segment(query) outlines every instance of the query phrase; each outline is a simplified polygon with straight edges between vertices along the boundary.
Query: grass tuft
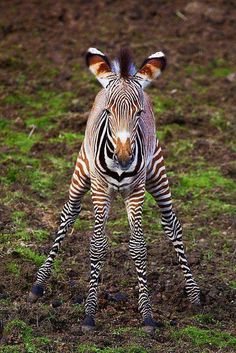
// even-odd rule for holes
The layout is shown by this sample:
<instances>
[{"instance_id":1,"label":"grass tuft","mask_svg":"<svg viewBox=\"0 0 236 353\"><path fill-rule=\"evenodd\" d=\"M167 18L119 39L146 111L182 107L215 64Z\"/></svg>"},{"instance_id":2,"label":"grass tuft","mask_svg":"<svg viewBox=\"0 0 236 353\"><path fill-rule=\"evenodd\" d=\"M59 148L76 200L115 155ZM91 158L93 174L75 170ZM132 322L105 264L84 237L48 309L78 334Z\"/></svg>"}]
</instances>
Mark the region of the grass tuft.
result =
<instances>
[{"instance_id":1,"label":"grass tuft","mask_svg":"<svg viewBox=\"0 0 236 353\"><path fill-rule=\"evenodd\" d=\"M193 326L189 326L185 328L174 333L172 334L176 337L189 340L196 346L202 346L207 345L214 346L220 348L236 348L236 337L234 337L230 334L226 332L222 332L214 330L201 329L197 327Z\"/></svg>"}]
</instances>

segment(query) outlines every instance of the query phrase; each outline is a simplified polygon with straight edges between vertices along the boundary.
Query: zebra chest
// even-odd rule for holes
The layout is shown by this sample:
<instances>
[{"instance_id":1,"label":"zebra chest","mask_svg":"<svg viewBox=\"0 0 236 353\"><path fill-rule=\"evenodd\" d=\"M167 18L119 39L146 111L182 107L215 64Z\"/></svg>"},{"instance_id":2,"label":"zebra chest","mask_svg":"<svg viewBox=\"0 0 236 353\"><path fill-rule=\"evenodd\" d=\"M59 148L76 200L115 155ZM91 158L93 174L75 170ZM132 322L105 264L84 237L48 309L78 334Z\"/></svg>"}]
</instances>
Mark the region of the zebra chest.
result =
<instances>
[{"instance_id":1,"label":"zebra chest","mask_svg":"<svg viewBox=\"0 0 236 353\"><path fill-rule=\"evenodd\" d=\"M107 183L111 189L113 189L116 191L122 191L126 189L131 187L132 185L136 184L137 180L139 179L140 173L135 170L135 168L131 168L130 170L124 171L120 169L119 168L106 166L106 168L102 168L100 164L99 168L96 168L96 173L98 178L101 179Z\"/></svg>"},{"instance_id":2,"label":"zebra chest","mask_svg":"<svg viewBox=\"0 0 236 353\"><path fill-rule=\"evenodd\" d=\"M111 156L104 150L100 150L97 154L95 160L95 170L96 176L104 181L109 184L109 186L117 191L121 191L124 189L129 188L139 179L140 175L144 169L144 164L142 160L136 156L131 164L128 169L123 169L119 166L117 164L114 160L112 154Z\"/></svg>"}]
</instances>

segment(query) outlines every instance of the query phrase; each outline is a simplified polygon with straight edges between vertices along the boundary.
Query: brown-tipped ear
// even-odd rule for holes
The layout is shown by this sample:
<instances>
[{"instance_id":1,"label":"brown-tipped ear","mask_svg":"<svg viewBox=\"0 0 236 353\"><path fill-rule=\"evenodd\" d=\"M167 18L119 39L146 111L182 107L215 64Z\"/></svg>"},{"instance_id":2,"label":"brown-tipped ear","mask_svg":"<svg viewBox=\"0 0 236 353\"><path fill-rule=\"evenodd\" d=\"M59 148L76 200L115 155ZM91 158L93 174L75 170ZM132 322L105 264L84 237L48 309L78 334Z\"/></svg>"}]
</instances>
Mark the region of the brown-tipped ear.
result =
<instances>
[{"instance_id":1,"label":"brown-tipped ear","mask_svg":"<svg viewBox=\"0 0 236 353\"><path fill-rule=\"evenodd\" d=\"M165 56L162 52L156 52L156 53L149 56L143 63L141 67L135 76L139 79L142 86L144 88L151 83L154 79L158 77L165 68L167 63Z\"/></svg>"},{"instance_id":2,"label":"brown-tipped ear","mask_svg":"<svg viewBox=\"0 0 236 353\"><path fill-rule=\"evenodd\" d=\"M108 76L109 76L113 74L111 70L110 63L107 57L101 52L95 48L89 48L86 55L86 63L90 70L96 77L101 84L105 87L106 87L109 82Z\"/></svg>"}]
</instances>

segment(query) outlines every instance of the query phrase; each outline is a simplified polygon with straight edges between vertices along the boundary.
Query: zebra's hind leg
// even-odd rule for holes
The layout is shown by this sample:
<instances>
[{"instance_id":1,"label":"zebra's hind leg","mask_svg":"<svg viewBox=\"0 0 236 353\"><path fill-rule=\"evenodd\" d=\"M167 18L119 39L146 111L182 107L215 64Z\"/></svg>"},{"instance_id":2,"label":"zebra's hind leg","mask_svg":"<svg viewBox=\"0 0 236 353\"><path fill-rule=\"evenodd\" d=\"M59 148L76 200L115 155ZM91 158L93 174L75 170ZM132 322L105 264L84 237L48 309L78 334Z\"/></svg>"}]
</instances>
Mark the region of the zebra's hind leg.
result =
<instances>
[{"instance_id":1,"label":"zebra's hind leg","mask_svg":"<svg viewBox=\"0 0 236 353\"><path fill-rule=\"evenodd\" d=\"M107 238L105 234L105 227L109 211L110 205L110 196L105 193L103 189L92 189L92 198L94 207L95 219L94 232L90 244L90 254L91 270L90 277L89 292L86 300L85 309L85 318L83 322L82 327L83 331L92 331L95 327L95 316L97 305L97 294L98 288L99 276L107 254L108 243Z\"/></svg>"},{"instance_id":2,"label":"zebra's hind leg","mask_svg":"<svg viewBox=\"0 0 236 353\"><path fill-rule=\"evenodd\" d=\"M36 301L39 297L43 296L44 290L44 285L47 280L50 276L52 269L53 263L57 255L62 242L69 228L75 221L78 214L80 213L81 207L80 203L74 204L69 200L64 206L63 210L61 214L61 222L58 230L52 247L46 260L42 266L38 269L36 281L33 286L29 295L29 302L32 303Z\"/></svg>"},{"instance_id":3,"label":"zebra's hind leg","mask_svg":"<svg viewBox=\"0 0 236 353\"><path fill-rule=\"evenodd\" d=\"M184 275L186 283L186 286L185 286L188 297L191 303L198 305L200 305L200 290L194 279L187 260L182 239L182 228L180 222L173 211L170 215L162 214L161 222L164 229L166 235L171 241L173 245L177 255L178 260Z\"/></svg>"}]
</instances>

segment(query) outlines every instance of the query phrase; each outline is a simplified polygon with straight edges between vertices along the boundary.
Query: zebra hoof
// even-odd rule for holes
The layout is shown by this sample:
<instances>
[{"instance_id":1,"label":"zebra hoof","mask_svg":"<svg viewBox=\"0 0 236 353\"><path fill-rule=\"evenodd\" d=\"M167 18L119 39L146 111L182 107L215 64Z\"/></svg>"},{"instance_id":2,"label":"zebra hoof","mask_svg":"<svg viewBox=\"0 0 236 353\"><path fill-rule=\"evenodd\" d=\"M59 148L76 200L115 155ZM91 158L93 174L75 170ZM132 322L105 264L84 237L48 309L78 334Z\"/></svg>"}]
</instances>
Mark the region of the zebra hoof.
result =
<instances>
[{"instance_id":1,"label":"zebra hoof","mask_svg":"<svg viewBox=\"0 0 236 353\"><path fill-rule=\"evenodd\" d=\"M194 305L196 307L201 307L202 305L200 298L197 298L195 301L191 302L193 306Z\"/></svg>"},{"instance_id":2,"label":"zebra hoof","mask_svg":"<svg viewBox=\"0 0 236 353\"><path fill-rule=\"evenodd\" d=\"M143 329L146 333L153 334L156 329L165 326L160 322L155 321L151 316L146 318L145 318L143 322Z\"/></svg>"},{"instance_id":3,"label":"zebra hoof","mask_svg":"<svg viewBox=\"0 0 236 353\"><path fill-rule=\"evenodd\" d=\"M82 327L82 331L85 332L91 332L95 330L95 323L94 319L90 316L86 316L83 322Z\"/></svg>"},{"instance_id":4,"label":"zebra hoof","mask_svg":"<svg viewBox=\"0 0 236 353\"><path fill-rule=\"evenodd\" d=\"M38 284L35 284L32 288L30 293L29 294L28 300L31 304L36 302L40 296L41 297L42 297L44 293L44 289L42 285Z\"/></svg>"}]
</instances>

